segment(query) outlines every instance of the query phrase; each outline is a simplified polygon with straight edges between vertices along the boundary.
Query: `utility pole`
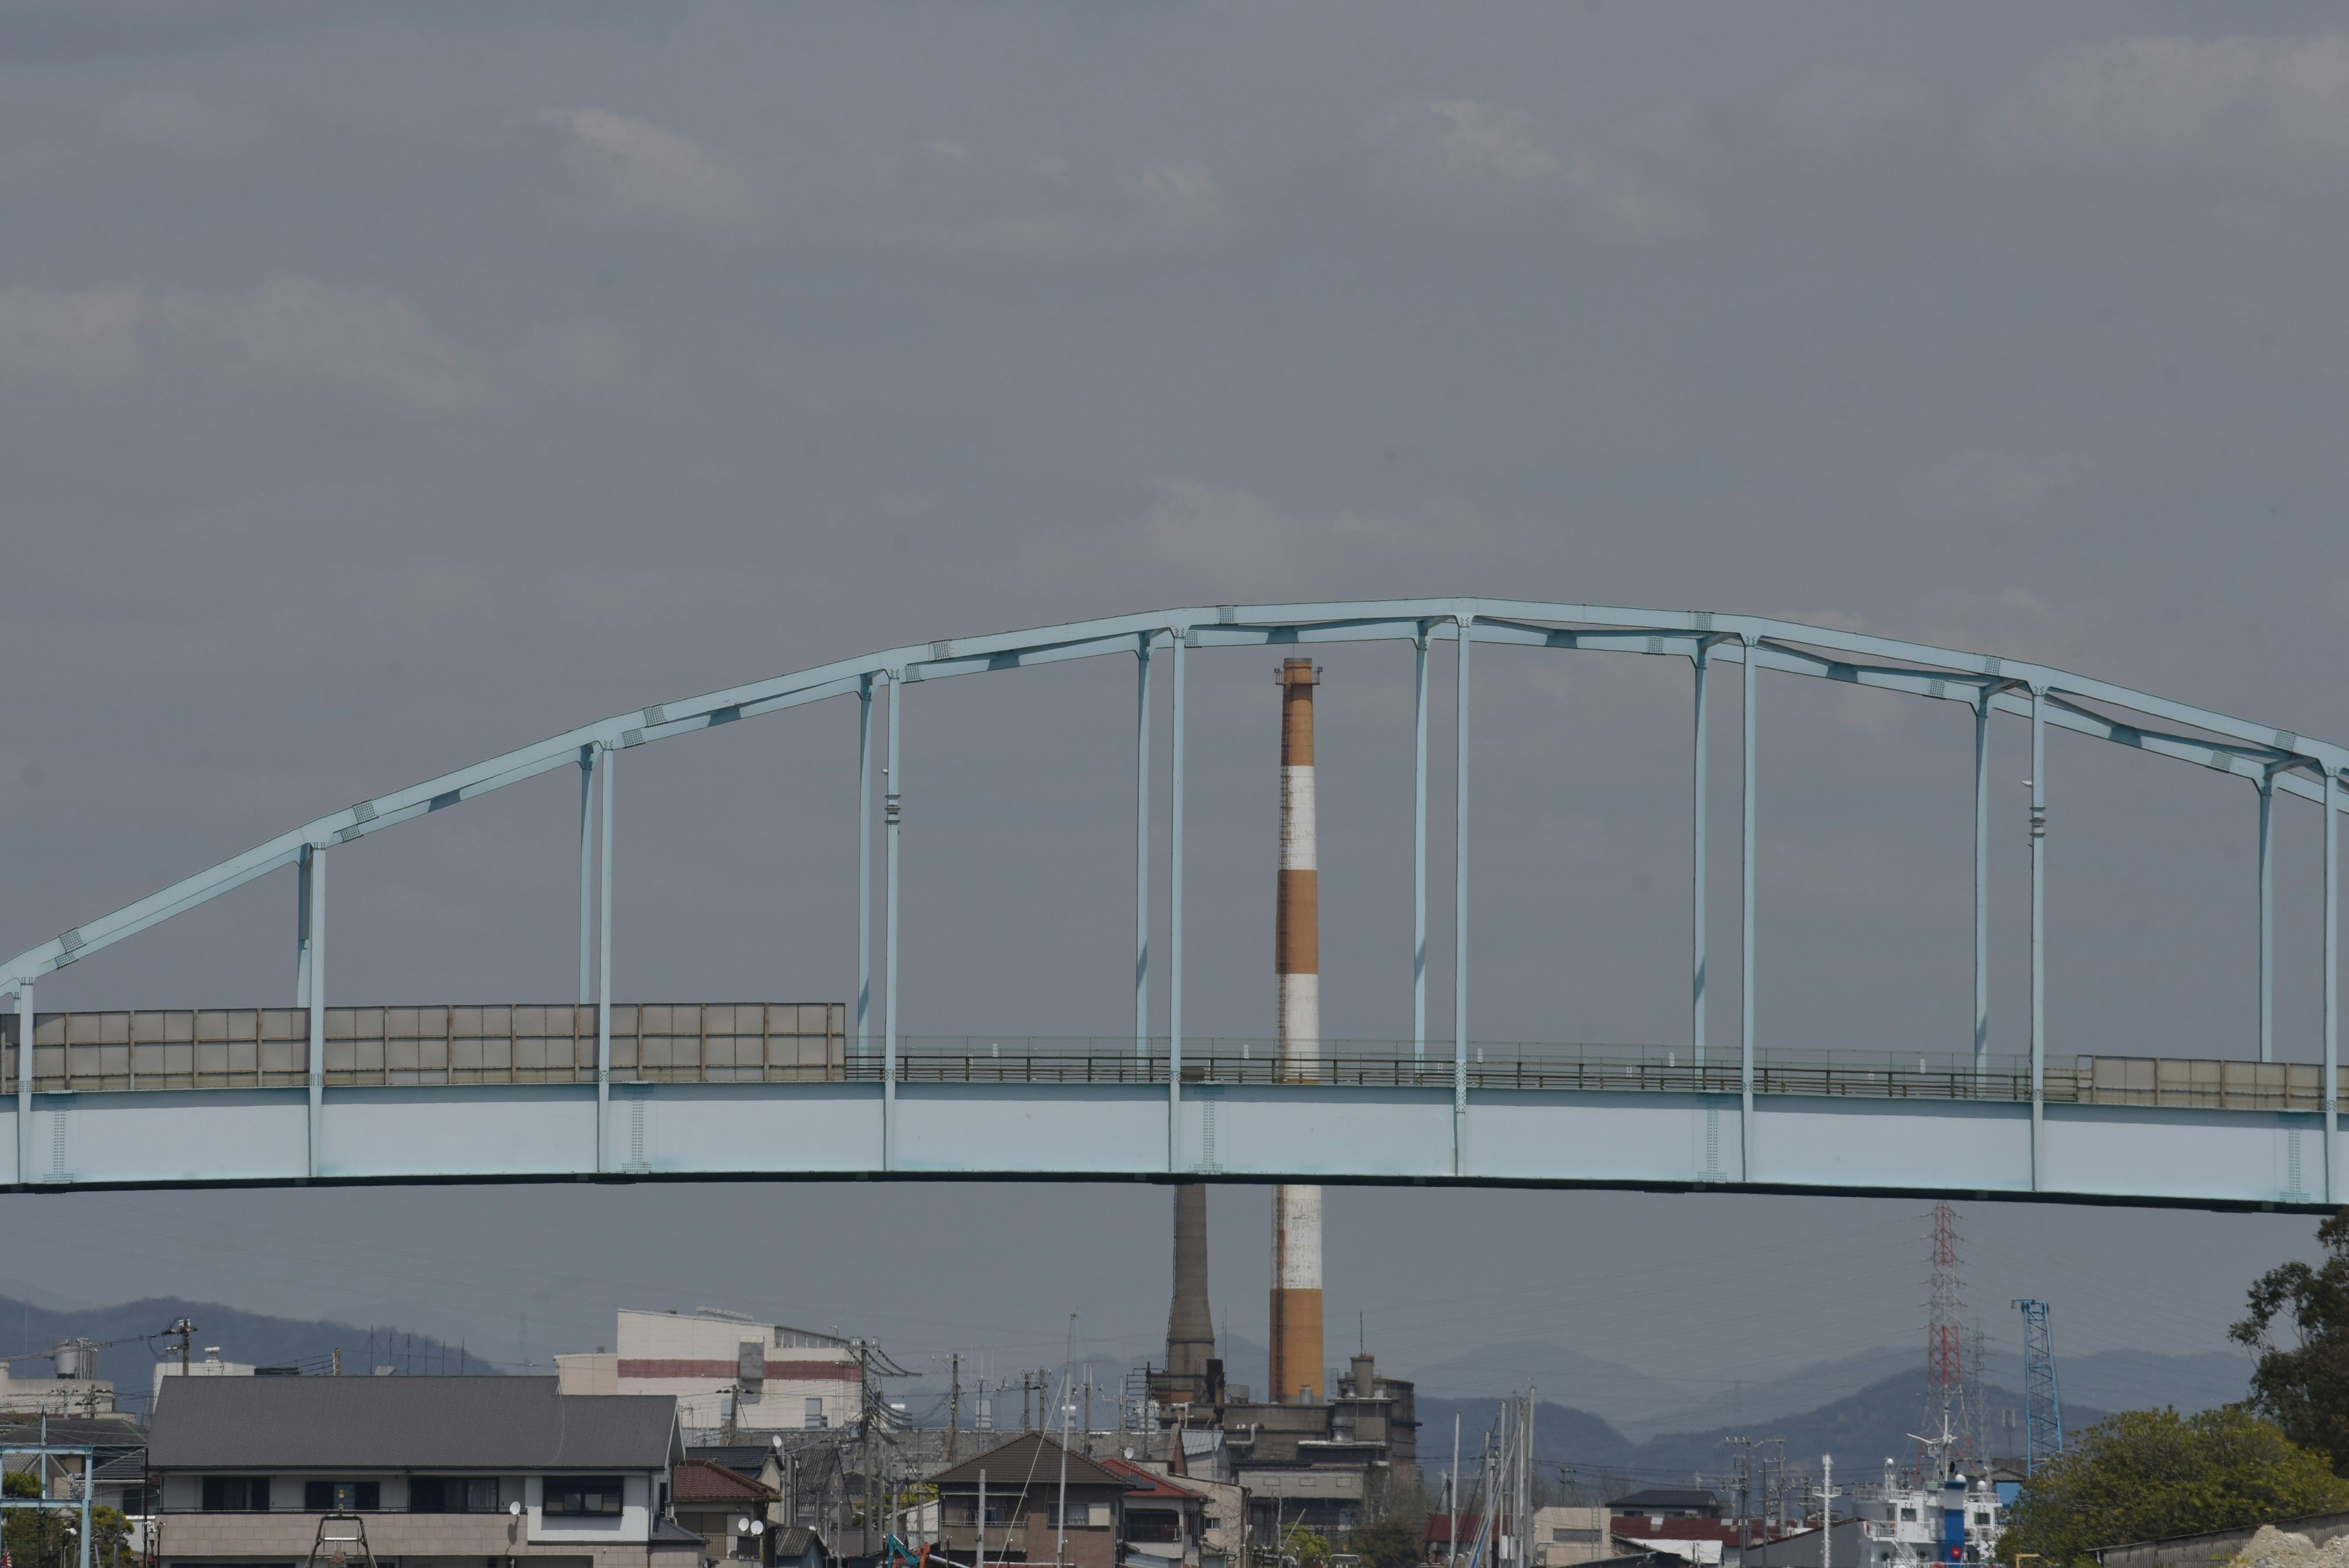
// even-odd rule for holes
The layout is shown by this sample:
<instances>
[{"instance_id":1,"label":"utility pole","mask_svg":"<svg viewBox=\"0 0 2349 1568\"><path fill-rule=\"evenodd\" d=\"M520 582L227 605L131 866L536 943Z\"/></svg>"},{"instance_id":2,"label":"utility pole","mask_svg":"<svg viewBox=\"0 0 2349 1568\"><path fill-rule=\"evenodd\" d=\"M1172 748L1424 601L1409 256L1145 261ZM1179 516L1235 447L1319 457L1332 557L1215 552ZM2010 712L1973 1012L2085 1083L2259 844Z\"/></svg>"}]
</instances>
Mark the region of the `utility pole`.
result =
<instances>
[{"instance_id":1,"label":"utility pole","mask_svg":"<svg viewBox=\"0 0 2349 1568\"><path fill-rule=\"evenodd\" d=\"M1832 1532L1833 1521L1832 1501L1837 1493L1832 1485L1832 1453L1824 1455L1821 1487L1821 1568L1832 1568Z\"/></svg>"},{"instance_id":2,"label":"utility pole","mask_svg":"<svg viewBox=\"0 0 2349 1568\"><path fill-rule=\"evenodd\" d=\"M958 1352L951 1355L949 1414L949 1425L946 1447L946 1462L949 1467L956 1461L959 1424L960 1381L959 1376L960 1355Z\"/></svg>"},{"instance_id":3,"label":"utility pole","mask_svg":"<svg viewBox=\"0 0 2349 1568\"><path fill-rule=\"evenodd\" d=\"M1461 1430L1461 1416L1455 1412L1453 1454L1448 1496L1449 1523L1447 1533L1447 1568L1456 1568L1457 1555L1457 1539L1460 1519L1458 1492Z\"/></svg>"},{"instance_id":4,"label":"utility pole","mask_svg":"<svg viewBox=\"0 0 2349 1568\"><path fill-rule=\"evenodd\" d=\"M188 1375L191 1367L191 1345L198 1326L190 1319L182 1315L164 1331L162 1338L179 1338L183 1376Z\"/></svg>"},{"instance_id":5,"label":"utility pole","mask_svg":"<svg viewBox=\"0 0 2349 1568\"><path fill-rule=\"evenodd\" d=\"M1073 1392L1064 1387L1061 1402L1061 1436L1059 1465L1058 1501L1055 1511L1057 1523L1054 1562L1055 1568L1064 1568L1067 1520L1067 1482L1069 1417L1075 1405L1070 1395Z\"/></svg>"}]
</instances>

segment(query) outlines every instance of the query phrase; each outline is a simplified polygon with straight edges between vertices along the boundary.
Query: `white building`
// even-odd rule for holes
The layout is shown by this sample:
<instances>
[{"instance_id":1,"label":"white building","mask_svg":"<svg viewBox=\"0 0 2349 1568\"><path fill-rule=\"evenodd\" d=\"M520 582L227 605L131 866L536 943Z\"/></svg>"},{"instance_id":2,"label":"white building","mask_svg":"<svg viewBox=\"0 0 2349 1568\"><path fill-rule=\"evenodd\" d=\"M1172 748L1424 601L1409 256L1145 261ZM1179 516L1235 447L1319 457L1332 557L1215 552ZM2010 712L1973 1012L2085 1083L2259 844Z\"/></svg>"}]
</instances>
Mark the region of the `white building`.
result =
<instances>
[{"instance_id":1,"label":"white building","mask_svg":"<svg viewBox=\"0 0 2349 1568\"><path fill-rule=\"evenodd\" d=\"M619 1313L614 1350L555 1357L562 1389L574 1394L670 1395L678 1399L680 1424L693 1443L712 1441L730 1425L739 1436L854 1425L862 1417L864 1391L863 1366L854 1345L835 1335L756 1322L744 1315L705 1307L690 1314L624 1309Z\"/></svg>"},{"instance_id":2,"label":"white building","mask_svg":"<svg viewBox=\"0 0 2349 1568\"><path fill-rule=\"evenodd\" d=\"M198 1376L254 1376L255 1369L253 1365L222 1361L220 1346L206 1346L202 1362L191 1362L183 1368L180 1360L168 1358L158 1361L153 1369L153 1395L160 1399L166 1377L176 1377L183 1375Z\"/></svg>"}]
</instances>

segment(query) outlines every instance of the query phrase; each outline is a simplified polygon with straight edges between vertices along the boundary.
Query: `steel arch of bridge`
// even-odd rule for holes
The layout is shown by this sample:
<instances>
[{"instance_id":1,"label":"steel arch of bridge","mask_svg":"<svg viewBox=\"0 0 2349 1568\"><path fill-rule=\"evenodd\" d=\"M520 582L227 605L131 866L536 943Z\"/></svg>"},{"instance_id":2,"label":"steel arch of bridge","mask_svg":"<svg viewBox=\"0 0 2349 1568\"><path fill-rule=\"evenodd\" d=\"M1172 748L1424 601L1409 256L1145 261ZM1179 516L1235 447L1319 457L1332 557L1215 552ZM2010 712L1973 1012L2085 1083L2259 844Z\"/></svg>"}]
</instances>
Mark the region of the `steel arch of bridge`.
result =
<instances>
[{"instance_id":1,"label":"steel arch of bridge","mask_svg":"<svg viewBox=\"0 0 2349 1568\"><path fill-rule=\"evenodd\" d=\"M1732 1094L1737 1105L1735 1169L1709 1179L1747 1187L1886 1191L1882 1182L1779 1181L1755 1168L1754 868L1757 671L1766 670L1965 704L1975 715L1974 1071L1983 1071L1989 1040L1987 724L1996 711L2027 720L2031 739L2028 1169L2021 1180L1955 1184L2031 1194L2185 1201L2329 1203L2337 1187L2337 820L2349 748L2035 663L1752 616L1483 598L1419 598L1379 601L1196 607L909 645L616 715L327 815L11 958L0 969L0 988L16 995L20 1041L32 1040L38 979L282 867L298 867L297 1002L309 1012L305 1168L289 1179L338 1179L319 1159L326 1105L324 869L332 849L562 767L581 772L581 998L597 1010L594 1163L576 1174L629 1174L611 1158L611 843L618 754L642 745L840 696L859 700L858 1042L866 1041L872 1017L873 701L900 685L1079 659L1126 655L1137 659L1135 1051L1149 1049L1151 688L1154 658L1165 652L1172 665L1170 981L1164 1165L1096 1174L1197 1175L1183 1155L1183 884L1185 654L1190 649L1402 640L1415 648L1413 1063L1426 1062L1427 704L1431 644L1455 643L1454 967L1449 1169L1258 1170L1249 1179L1301 1174L1326 1179L1512 1179L1471 1162L1468 1000L1471 655L1475 644L1640 652L1691 660L1694 697L1691 1022L1696 1091L1713 1118ZM2318 1103L2294 1109L2321 1115L2323 1180L2310 1192L2297 1177L2299 1122L2288 1110L2294 1174L2287 1183L2189 1190L2096 1192L2046 1179L2045 732L2051 726L2243 778L2256 787L2259 811L2259 1061L2273 1061L2272 808L2278 792L2323 805L2322 1080ZM1743 685L1740 925L1741 1002L1734 1089L1706 1075L1706 729L1708 672L1715 663L1738 666ZM897 701L887 701L879 1116L874 1174L909 1173L898 1127L897 832L903 783ZM32 1173L33 1051L19 1050L14 1129L18 1186L39 1185ZM1688 1185L1638 1174L1598 1185ZM923 1174L1050 1174L1008 1168Z\"/></svg>"}]
</instances>

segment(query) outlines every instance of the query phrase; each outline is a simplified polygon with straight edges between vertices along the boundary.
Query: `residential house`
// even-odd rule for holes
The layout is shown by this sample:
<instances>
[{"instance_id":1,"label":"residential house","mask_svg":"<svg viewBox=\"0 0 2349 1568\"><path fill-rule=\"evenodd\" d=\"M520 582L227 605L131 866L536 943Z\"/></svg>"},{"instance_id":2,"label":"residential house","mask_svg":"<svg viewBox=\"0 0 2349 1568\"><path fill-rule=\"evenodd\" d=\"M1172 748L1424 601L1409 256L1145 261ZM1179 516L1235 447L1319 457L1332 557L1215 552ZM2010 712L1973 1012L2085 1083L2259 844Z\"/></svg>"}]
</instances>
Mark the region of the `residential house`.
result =
<instances>
[{"instance_id":1,"label":"residential house","mask_svg":"<svg viewBox=\"0 0 2349 1568\"><path fill-rule=\"evenodd\" d=\"M672 1469L671 1482L674 1515L680 1525L704 1539L709 1558L712 1563L766 1563L769 1536L776 1532L769 1512L781 1495L775 1489L708 1459L688 1458Z\"/></svg>"},{"instance_id":2,"label":"residential house","mask_svg":"<svg viewBox=\"0 0 2349 1568\"><path fill-rule=\"evenodd\" d=\"M985 1554L989 1563L1059 1563L1069 1568L1122 1568L1125 1497L1136 1486L1132 1477L1065 1449L1047 1434L1021 1434L933 1476L941 1506L941 1544L947 1559L960 1563L975 1562L983 1532Z\"/></svg>"},{"instance_id":3,"label":"residential house","mask_svg":"<svg viewBox=\"0 0 2349 1568\"><path fill-rule=\"evenodd\" d=\"M678 1402L680 1422L692 1442L713 1443L776 1433L852 1427L864 1417L864 1368L857 1346L836 1335L758 1322L741 1314L704 1306L692 1314L628 1310L618 1312L615 1351L555 1357L564 1393L672 1396Z\"/></svg>"},{"instance_id":4,"label":"residential house","mask_svg":"<svg viewBox=\"0 0 2349 1568\"><path fill-rule=\"evenodd\" d=\"M1206 1562L1207 1497L1186 1482L1178 1481L1113 1456L1094 1461L1112 1474L1124 1478L1128 1487L1122 1501L1121 1562L1124 1568L1210 1568ZM1225 1555L1218 1552L1214 1568L1223 1568Z\"/></svg>"},{"instance_id":5,"label":"residential house","mask_svg":"<svg viewBox=\"0 0 2349 1568\"><path fill-rule=\"evenodd\" d=\"M1609 1511L1602 1507L1550 1506L1535 1510L1529 1521L1533 1568L1562 1568L1591 1563L1610 1554Z\"/></svg>"},{"instance_id":6,"label":"residential house","mask_svg":"<svg viewBox=\"0 0 2349 1568\"><path fill-rule=\"evenodd\" d=\"M704 1542L669 1517L671 1476L683 1456L674 1398L649 1396L594 1397L563 1395L551 1376L196 1377L170 1379L158 1404L149 1444L149 1467L157 1483L149 1548L160 1568L290 1568L308 1558L330 1514L357 1515L357 1527L377 1563L407 1568L477 1568L484 1561L530 1568L699 1568Z\"/></svg>"},{"instance_id":7,"label":"residential house","mask_svg":"<svg viewBox=\"0 0 2349 1568\"><path fill-rule=\"evenodd\" d=\"M1466 1558L1474 1549L1482 1529L1482 1516L1466 1512L1454 1513L1439 1511L1429 1514L1424 1521L1423 1534L1423 1559L1429 1563L1443 1563L1457 1558Z\"/></svg>"}]
</instances>

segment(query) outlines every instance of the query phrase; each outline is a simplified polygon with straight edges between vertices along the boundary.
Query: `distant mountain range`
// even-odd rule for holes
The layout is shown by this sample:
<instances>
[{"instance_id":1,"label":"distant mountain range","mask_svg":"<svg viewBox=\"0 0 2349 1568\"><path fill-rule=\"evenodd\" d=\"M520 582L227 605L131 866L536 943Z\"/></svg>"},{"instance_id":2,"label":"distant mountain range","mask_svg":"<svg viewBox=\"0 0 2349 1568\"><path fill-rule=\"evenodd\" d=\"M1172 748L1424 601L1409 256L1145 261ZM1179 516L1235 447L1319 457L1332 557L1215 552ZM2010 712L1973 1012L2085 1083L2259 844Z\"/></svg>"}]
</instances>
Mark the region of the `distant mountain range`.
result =
<instances>
[{"instance_id":1,"label":"distant mountain range","mask_svg":"<svg viewBox=\"0 0 2349 1568\"><path fill-rule=\"evenodd\" d=\"M1888 1459L1905 1460L1918 1446L1913 1435L1923 1423L1921 1379L1903 1373L1800 1413L1634 1438L1587 1410L1540 1401L1535 1419L1537 1463L1567 1472L1571 1480L1608 1492L1654 1484L1717 1484L1733 1463L1732 1438L1783 1438L1789 1473L1817 1473L1819 1456L1831 1453L1845 1474L1865 1477ZM1458 1417L1464 1466L1474 1467L1483 1433L1493 1424L1497 1399L1422 1397L1419 1402L1421 1462L1432 1474L1449 1464L1454 1418ZM2017 1396L1994 1386L1984 1393L1984 1432L1993 1455L2019 1449L2023 1403ZM2076 1429L2103 1419L2107 1411L2082 1405L2065 1406L2066 1429Z\"/></svg>"},{"instance_id":2,"label":"distant mountain range","mask_svg":"<svg viewBox=\"0 0 2349 1568\"><path fill-rule=\"evenodd\" d=\"M47 1351L60 1340L76 1336L99 1342L99 1376L115 1384L119 1407L143 1411L152 1386L152 1366L167 1354L162 1330L184 1315L196 1324L191 1355L202 1360L208 1346L219 1346L222 1360L264 1366L298 1366L308 1371L326 1372L339 1351L346 1375L364 1375L378 1365L410 1373L488 1374L500 1369L460 1345L387 1328L277 1317L178 1298L151 1298L109 1307L58 1309L0 1296L0 1359L7 1360L16 1375L45 1377L53 1375Z\"/></svg>"},{"instance_id":3,"label":"distant mountain range","mask_svg":"<svg viewBox=\"0 0 2349 1568\"><path fill-rule=\"evenodd\" d=\"M1429 1366L1390 1366L1396 1375L1414 1377L1423 1398L1488 1399L1533 1386L1544 1399L1581 1411L1604 1411L1612 1428L1634 1440L1734 1423L1745 1428L1813 1411L1880 1385L1908 1386L1920 1407L1924 1370L1921 1347L1878 1347L1753 1381L1713 1377L1694 1381L1659 1377L1548 1343L1528 1342L1480 1347ZM2118 1350L2058 1358L2059 1390L2067 1405L2107 1410L2169 1405L2189 1412L2240 1400L2246 1394L2251 1362L2242 1353L2213 1352L2182 1355ZM2021 1357L2010 1351L1988 1355L1983 1377L1994 1386L2013 1388L2022 1385Z\"/></svg>"}]
</instances>

